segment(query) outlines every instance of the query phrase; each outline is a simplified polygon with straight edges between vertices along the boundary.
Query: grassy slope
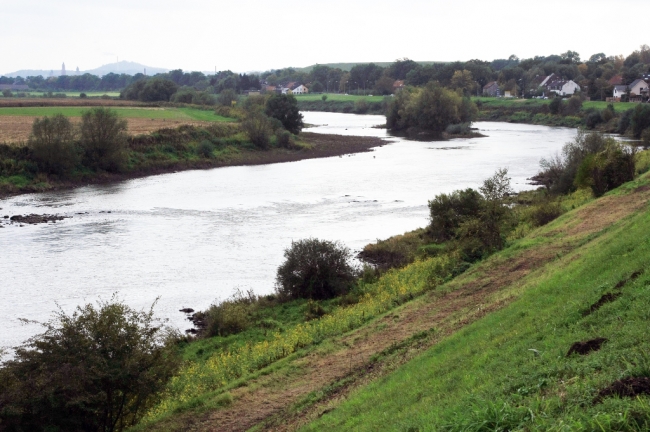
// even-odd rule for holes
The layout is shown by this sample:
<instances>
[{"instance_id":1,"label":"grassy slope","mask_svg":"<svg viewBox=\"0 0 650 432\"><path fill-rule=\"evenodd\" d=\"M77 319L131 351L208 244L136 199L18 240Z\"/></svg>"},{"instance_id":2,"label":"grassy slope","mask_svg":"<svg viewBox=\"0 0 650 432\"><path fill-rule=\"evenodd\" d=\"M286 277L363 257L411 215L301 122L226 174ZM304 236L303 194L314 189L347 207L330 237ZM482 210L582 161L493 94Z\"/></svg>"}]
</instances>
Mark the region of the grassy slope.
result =
<instances>
[{"instance_id":1,"label":"grassy slope","mask_svg":"<svg viewBox=\"0 0 650 432\"><path fill-rule=\"evenodd\" d=\"M441 342L388 376L356 392L341 405L303 429L308 430L547 430L647 430L650 425L650 400L646 397L636 399L607 399L601 404L591 403L599 390L615 380L630 375L650 376L650 339L646 336L650 317L650 274L643 273L638 279L629 281L621 288L622 296L587 317L582 314L605 293L616 291L615 286L650 264L650 242L647 237L650 226L650 215L645 204L642 210L620 220L600 234L593 232L581 247L506 289L507 294L519 297L509 306L487 316ZM499 254L503 258L516 255L520 249L540 246L567 226L578 228L594 221L584 217L600 218L599 212L590 212L591 205L584 209L582 221L577 216L580 212L572 212ZM565 356L572 343L597 337L609 338L602 349L587 356ZM613 194L622 194L639 183L625 186ZM633 202L636 191L627 197ZM610 195L609 199L613 204L617 197ZM609 206L600 209L608 212Z\"/></svg>"},{"instance_id":2,"label":"grassy slope","mask_svg":"<svg viewBox=\"0 0 650 432\"><path fill-rule=\"evenodd\" d=\"M128 118L174 119L185 120L216 121L234 121L231 119L217 115L211 110L203 110L192 108L134 108L112 107L121 117ZM11 107L9 108L0 108L0 115L15 116L50 116L56 114L62 114L71 117L79 117L90 108L84 107Z\"/></svg>"}]
</instances>

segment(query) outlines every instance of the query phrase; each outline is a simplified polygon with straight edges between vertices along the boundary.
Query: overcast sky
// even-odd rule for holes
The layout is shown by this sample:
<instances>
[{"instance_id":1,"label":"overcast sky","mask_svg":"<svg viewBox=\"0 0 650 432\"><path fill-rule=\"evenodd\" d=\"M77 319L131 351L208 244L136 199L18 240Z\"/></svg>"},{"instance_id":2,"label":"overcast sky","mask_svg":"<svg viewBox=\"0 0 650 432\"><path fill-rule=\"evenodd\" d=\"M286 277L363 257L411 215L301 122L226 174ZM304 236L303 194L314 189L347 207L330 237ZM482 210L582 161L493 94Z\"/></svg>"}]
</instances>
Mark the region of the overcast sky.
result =
<instances>
[{"instance_id":1,"label":"overcast sky","mask_svg":"<svg viewBox=\"0 0 650 432\"><path fill-rule=\"evenodd\" d=\"M647 0L620 0L616 2L595 0L530 1L522 0L481 1L477 0L391 0L270 1L252 0L0 0L0 74L23 69L59 69L64 61L68 70L86 70L119 60L135 61L152 67L204 71L229 69L240 72L294 66L300 67L318 63L388 61L405 57L417 60L455 60L507 58L511 53L523 58L539 55L559 54L568 50L578 51L583 59L599 52L627 55L644 43L649 44Z\"/></svg>"}]
</instances>

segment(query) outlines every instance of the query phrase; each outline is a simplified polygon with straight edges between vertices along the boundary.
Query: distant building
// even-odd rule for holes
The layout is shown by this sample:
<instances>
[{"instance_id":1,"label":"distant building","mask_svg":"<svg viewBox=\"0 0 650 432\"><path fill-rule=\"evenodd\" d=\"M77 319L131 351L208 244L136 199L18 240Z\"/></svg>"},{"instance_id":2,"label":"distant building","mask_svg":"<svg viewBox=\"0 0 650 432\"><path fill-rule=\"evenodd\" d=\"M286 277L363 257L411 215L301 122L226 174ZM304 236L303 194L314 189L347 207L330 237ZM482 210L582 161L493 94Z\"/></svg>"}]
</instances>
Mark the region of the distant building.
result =
<instances>
[{"instance_id":1,"label":"distant building","mask_svg":"<svg viewBox=\"0 0 650 432\"><path fill-rule=\"evenodd\" d=\"M641 79L637 79L629 85L630 92L630 96L648 96L648 85L645 81Z\"/></svg>"},{"instance_id":2,"label":"distant building","mask_svg":"<svg viewBox=\"0 0 650 432\"><path fill-rule=\"evenodd\" d=\"M623 84L623 80L622 75L614 75L613 77L608 80L608 83L613 86L621 85Z\"/></svg>"},{"instance_id":3,"label":"distant building","mask_svg":"<svg viewBox=\"0 0 650 432\"><path fill-rule=\"evenodd\" d=\"M483 95L488 96L497 97L495 96L500 96L500 93L498 84L496 81L492 81L483 86Z\"/></svg>"},{"instance_id":4,"label":"distant building","mask_svg":"<svg viewBox=\"0 0 650 432\"><path fill-rule=\"evenodd\" d=\"M404 81L402 80L396 80L393 84L393 93L395 93L401 90L405 87Z\"/></svg>"},{"instance_id":5,"label":"distant building","mask_svg":"<svg viewBox=\"0 0 650 432\"><path fill-rule=\"evenodd\" d=\"M627 94L627 86L623 85L615 85L613 91L613 97L615 100L619 100L622 96Z\"/></svg>"},{"instance_id":6,"label":"distant building","mask_svg":"<svg viewBox=\"0 0 650 432\"><path fill-rule=\"evenodd\" d=\"M296 87L292 90L292 94L307 94L308 92L308 88L301 84L302 85L300 85Z\"/></svg>"},{"instance_id":7,"label":"distant building","mask_svg":"<svg viewBox=\"0 0 650 432\"><path fill-rule=\"evenodd\" d=\"M61 75L64 76L66 75L65 63L62 63Z\"/></svg>"},{"instance_id":8,"label":"distant building","mask_svg":"<svg viewBox=\"0 0 650 432\"><path fill-rule=\"evenodd\" d=\"M78 65L76 68L76 75L80 75L80 71Z\"/></svg>"},{"instance_id":9,"label":"distant building","mask_svg":"<svg viewBox=\"0 0 650 432\"><path fill-rule=\"evenodd\" d=\"M543 84L549 92L553 92L561 96L573 95L576 92L580 92L580 86L572 80L552 79L552 78Z\"/></svg>"}]
</instances>

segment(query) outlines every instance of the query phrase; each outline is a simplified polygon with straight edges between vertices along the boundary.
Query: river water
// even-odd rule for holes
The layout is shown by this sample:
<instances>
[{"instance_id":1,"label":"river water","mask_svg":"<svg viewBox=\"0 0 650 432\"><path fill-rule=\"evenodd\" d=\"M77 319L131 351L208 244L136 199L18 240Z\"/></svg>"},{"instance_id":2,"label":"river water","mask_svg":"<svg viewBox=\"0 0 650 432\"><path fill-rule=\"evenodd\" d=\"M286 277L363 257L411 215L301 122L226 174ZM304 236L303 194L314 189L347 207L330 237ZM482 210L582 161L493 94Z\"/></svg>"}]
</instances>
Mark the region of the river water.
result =
<instances>
[{"instance_id":1,"label":"river water","mask_svg":"<svg viewBox=\"0 0 650 432\"><path fill-rule=\"evenodd\" d=\"M198 310L229 296L237 288L262 294L273 292L275 272L290 241L311 237L341 241L354 250L360 250L365 244L426 225L428 213L427 202L437 194L461 188L477 187L499 167L509 168L515 190L530 189L525 180L536 173L540 158L553 154L576 135L572 129L502 123L476 123L477 128L488 137L437 142L422 142L391 138L391 143L367 153L260 166L230 167L165 174L108 185L84 187L68 191L24 195L0 201L0 215L58 213L72 218L48 225L6 225L0 231L0 346L14 346L42 329L36 324L22 324L19 318L44 322L58 306L70 313L77 305L109 298L116 292L126 303L137 308L147 308L158 296L157 314L181 329L191 327L178 310L187 306ZM384 122L384 116L362 116L347 114L307 112L304 117L312 132L387 137L386 130L370 127Z\"/></svg>"}]
</instances>

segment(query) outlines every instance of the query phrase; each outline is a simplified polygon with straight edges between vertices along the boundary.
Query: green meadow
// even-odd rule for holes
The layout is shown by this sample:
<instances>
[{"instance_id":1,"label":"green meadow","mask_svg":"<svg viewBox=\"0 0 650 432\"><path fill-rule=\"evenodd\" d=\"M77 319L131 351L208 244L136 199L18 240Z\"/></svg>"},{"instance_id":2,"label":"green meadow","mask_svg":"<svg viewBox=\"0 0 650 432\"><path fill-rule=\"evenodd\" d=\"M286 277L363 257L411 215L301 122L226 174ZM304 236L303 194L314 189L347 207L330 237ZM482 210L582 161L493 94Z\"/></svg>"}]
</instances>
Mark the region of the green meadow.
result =
<instances>
[{"instance_id":1,"label":"green meadow","mask_svg":"<svg viewBox=\"0 0 650 432\"><path fill-rule=\"evenodd\" d=\"M193 108L153 108L145 107L141 108L129 107L111 107L110 109L116 111L122 118L164 119L184 120L207 121L220 122L231 121L233 120L216 114L211 110L204 110ZM0 116L25 116L34 117L51 116L55 114L62 114L69 117L81 117L83 113L90 108L84 107L2 107L0 110Z\"/></svg>"}]
</instances>

